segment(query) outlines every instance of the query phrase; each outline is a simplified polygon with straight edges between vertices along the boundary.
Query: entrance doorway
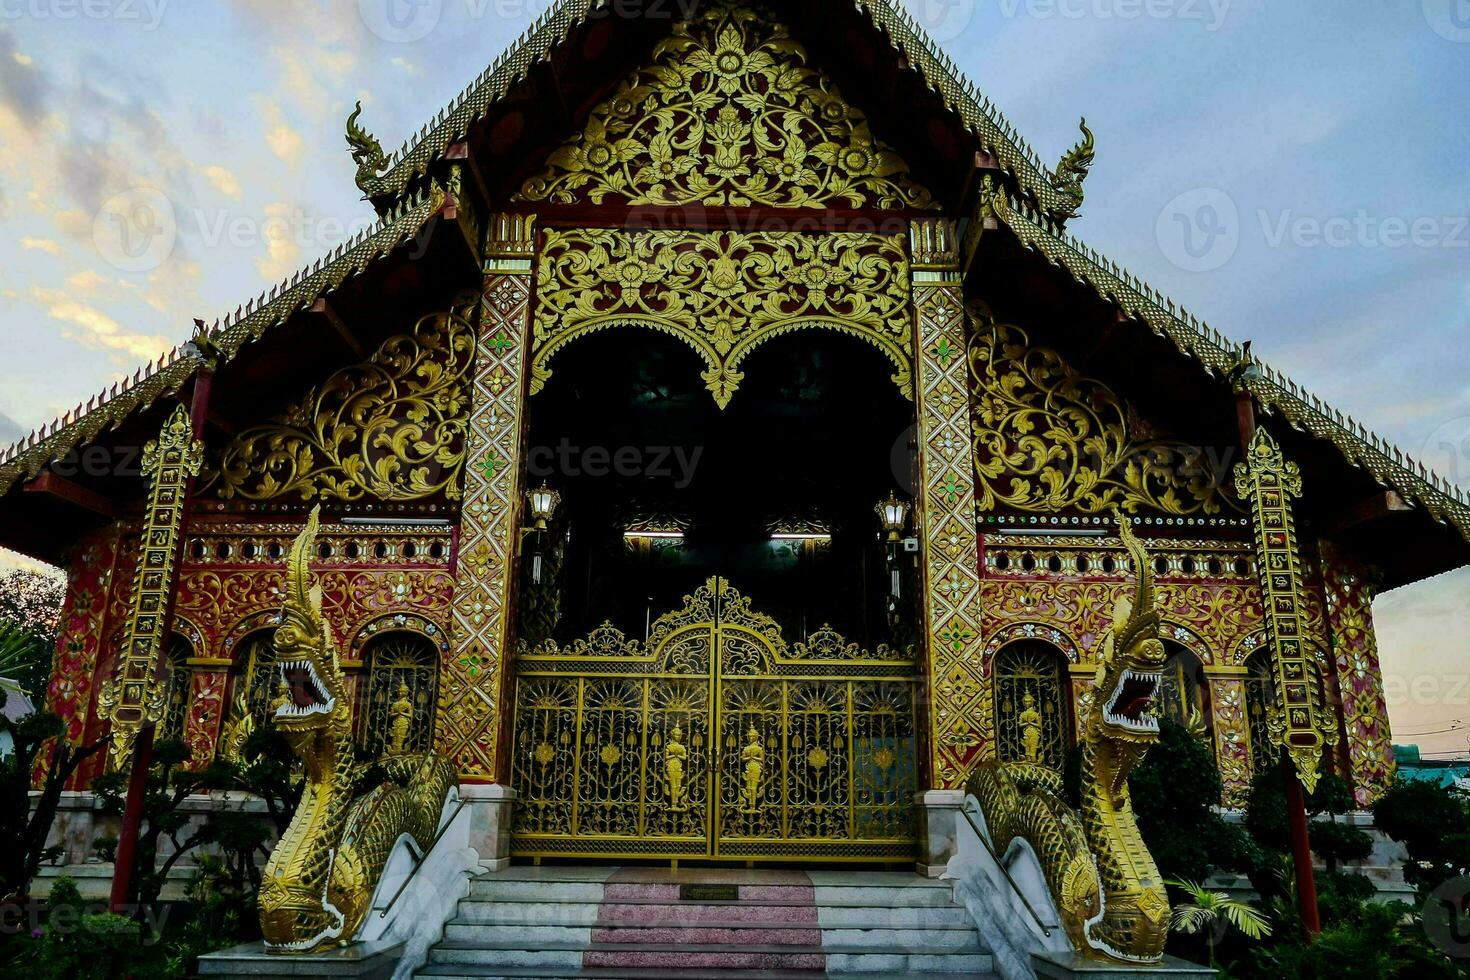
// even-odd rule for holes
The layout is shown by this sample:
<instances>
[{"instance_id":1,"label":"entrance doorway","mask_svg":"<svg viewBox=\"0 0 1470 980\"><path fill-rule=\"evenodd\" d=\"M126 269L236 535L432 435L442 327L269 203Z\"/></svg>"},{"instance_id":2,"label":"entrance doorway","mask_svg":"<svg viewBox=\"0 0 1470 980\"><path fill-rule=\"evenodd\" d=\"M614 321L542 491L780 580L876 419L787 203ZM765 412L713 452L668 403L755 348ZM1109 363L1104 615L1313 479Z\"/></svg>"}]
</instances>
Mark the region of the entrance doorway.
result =
<instances>
[{"instance_id":1,"label":"entrance doorway","mask_svg":"<svg viewBox=\"0 0 1470 980\"><path fill-rule=\"evenodd\" d=\"M562 499L546 528L529 533L523 554L512 765L518 797L513 852L523 855L673 858L896 860L913 855L915 623L911 565L882 535L875 504L907 485L913 406L897 392L884 357L859 341L822 331L803 331L765 344L742 364L746 376L728 408L719 410L700 379L701 364L686 346L656 333L624 330L584 339L563 355L545 389L529 402L529 485L547 483Z\"/></svg>"}]
</instances>

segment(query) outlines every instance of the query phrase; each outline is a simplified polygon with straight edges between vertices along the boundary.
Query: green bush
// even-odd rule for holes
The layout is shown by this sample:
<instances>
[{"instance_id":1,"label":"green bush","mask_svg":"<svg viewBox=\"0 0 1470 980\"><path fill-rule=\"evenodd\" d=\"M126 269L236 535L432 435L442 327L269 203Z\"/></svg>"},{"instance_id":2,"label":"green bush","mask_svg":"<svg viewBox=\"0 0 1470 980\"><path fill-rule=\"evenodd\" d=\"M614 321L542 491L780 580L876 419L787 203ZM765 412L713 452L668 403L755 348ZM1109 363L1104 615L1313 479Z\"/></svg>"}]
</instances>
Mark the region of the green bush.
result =
<instances>
[{"instance_id":1,"label":"green bush","mask_svg":"<svg viewBox=\"0 0 1470 980\"><path fill-rule=\"evenodd\" d=\"M64 876L54 881L48 905L47 922L40 939L35 962L41 976L85 980L121 980L134 976L151 975L145 967L150 958L143 944L139 925L127 918L106 913L96 914L84 904L73 881Z\"/></svg>"},{"instance_id":2,"label":"green bush","mask_svg":"<svg viewBox=\"0 0 1470 980\"><path fill-rule=\"evenodd\" d=\"M1461 875L1470 865L1470 800L1460 791L1434 783L1401 778L1381 796L1372 808L1376 826L1388 836L1404 844L1409 859L1404 864L1405 880L1417 888L1422 898L1447 879Z\"/></svg>"},{"instance_id":3,"label":"green bush","mask_svg":"<svg viewBox=\"0 0 1470 980\"><path fill-rule=\"evenodd\" d=\"M1361 903L1353 915L1325 929L1313 943L1293 942L1253 952L1251 976L1291 978L1295 980L1463 980L1468 975L1464 967L1450 960L1426 938L1422 925L1413 915L1413 909L1402 903Z\"/></svg>"}]
</instances>

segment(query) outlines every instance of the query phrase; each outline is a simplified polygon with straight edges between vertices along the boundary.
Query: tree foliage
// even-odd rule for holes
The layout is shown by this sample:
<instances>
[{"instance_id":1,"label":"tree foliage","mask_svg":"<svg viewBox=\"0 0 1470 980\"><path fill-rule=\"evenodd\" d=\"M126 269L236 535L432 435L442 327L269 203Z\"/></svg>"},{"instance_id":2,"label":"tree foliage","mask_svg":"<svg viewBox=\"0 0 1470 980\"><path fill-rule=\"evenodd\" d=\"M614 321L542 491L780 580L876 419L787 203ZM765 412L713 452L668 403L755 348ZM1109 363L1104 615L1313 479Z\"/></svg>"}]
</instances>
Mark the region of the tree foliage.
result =
<instances>
[{"instance_id":1,"label":"tree foliage","mask_svg":"<svg viewBox=\"0 0 1470 980\"><path fill-rule=\"evenodd\" d=\"M1404 865L1405 879L1424 895L1449 878L1464 874L1470 867L1470 799L1462 791L1430 782L1400 778L1373 806L1375 824L1383 833L1404 844L1410 858Z\"/></svg>"},{"instance_id":2,"label":"tree foliage","mask_svg":"<svg viewBox=\"0 0 1470 980\"><path fill-rule=\"evenodd\" d=\"M0 731L9 734L13 750L0 758L0 841L6 842L0 849L0 899L6 900L25 895L41 863L59 855L61 848L46 845L65 784L83 761L103 747L102 741L83 747L74 746L63 737L64 724L58 716L47 712L35 712L15 722L0 714ZM46 759L39 795L33 800L30 794L38 757Z\"/></svg>"},{"instance_id":3,"label":"tree foliage","mask_svg":"<svg viewBox=\"0 0 1470 980\"><path fill-rule=\"evenodd\" d=\"M24 570L0 571L0 675L17 681L33 701L41 698L48 680L57 641L57 633L66 581L60 576Z\"/></svg>"}]
</instances>

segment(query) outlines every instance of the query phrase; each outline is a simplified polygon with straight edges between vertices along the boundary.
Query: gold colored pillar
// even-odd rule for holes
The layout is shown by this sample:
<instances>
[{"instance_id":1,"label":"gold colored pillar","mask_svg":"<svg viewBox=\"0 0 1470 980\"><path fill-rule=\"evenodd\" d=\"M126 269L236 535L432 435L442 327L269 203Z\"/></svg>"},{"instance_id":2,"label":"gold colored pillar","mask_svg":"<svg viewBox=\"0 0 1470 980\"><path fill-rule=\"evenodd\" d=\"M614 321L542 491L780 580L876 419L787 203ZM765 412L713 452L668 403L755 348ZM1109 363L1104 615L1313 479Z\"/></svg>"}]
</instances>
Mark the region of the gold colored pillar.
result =
<instances>
[{"instance_id":1,"label":"gold colored pillar","mask_svg":"<svg viewBox=\"0 0 1470 980\"><path fill-rule=\"evenodd\" d=\"M984 678L981 654L979 548L975 517L973 455L970 427L963 298L957 248L952 224L945 220L914 221L911 230L913 300L916 319L916 392L919 438L919 478L916 490L916 526L922 529L926 675L932 788L959 789L980 757L994 751L983 739L984 720L989 714L990 689Z\"/></svg>"},{"instance_id":2,"label":"gold colored pillar","mask_svg":"<svg viewBox=\"0 0 1470 980\"><path fill-rule=\"evenodd\" d=\"M1275 672L1277 711L1271 721L1272 736L1288 754L1307 793L1316 786L1325 730L1332 723L1322 704L1323 679L1317 675L1305 623L1304 580L1291 501L1303 492L1299 466L1285 460L1279 445L1264 428L1257 428L1250 443L1247 461L1235 465L1236 493L1251 505L1265 622Z\"/></svg>"},{"instance_id":3,"label":"gold colored pillar","mask_svg":"<svg viewBox=\"0 0 1470 980\"><path fill-rule=\"evenodd\" d=\"M533 216L496 215L487 245L479 314L472 397L466 440L465 474L452 617L450 650L440 684L436 741L438 751L455 761L464 782L494 783L504 775L500 748L505 709L506 667L512 626L511 608L522 497L521 468L533 253Z\"/></svg>"},{"instance_id":4,"label":"gold colored pillar","mask_svg":"<svg viewBox=\"0 0 1470 980\"><path fill-rule=\"evenodd\" d=\"M1251 778L1250 738L1244 679L1245 668L1220 666L1205 666L1204 671L1209 687L1215 754L1222 783L1223 804L1243 807L1249 794Z\"/></svg>"},{"instance_id":5,"label":"gold colored pillar","mask_svg":"<svg viewBox=\"0 0 1470 980\"><path fill-rule=\"evenodd\" d=\"M127 768L140 731L163 720L166 690L157 677L166 635L169 602L177 586L177 562L188 479L198 474L203 461L203 444L194 439L189 410L180 404L166 420L157 439L145 444L141 466L149 487L138 558L117 669L98 693L98 715L111 722L110 767L119 772Z\"/></svg>"}]
</instances>

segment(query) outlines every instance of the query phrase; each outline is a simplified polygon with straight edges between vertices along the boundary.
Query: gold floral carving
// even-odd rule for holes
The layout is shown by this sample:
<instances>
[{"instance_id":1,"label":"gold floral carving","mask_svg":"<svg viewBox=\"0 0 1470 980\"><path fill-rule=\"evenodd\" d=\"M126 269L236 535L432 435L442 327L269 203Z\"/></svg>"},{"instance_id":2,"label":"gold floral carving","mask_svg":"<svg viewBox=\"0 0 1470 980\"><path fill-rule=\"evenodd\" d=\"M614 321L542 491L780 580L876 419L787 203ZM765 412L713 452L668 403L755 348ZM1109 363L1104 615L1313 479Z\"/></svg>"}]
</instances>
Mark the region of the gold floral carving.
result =
<instances>
[{"instance_id":1,"label":"gold floral carving","mask_svg":"<svg viewBox=\"0 0 1470 980\"><path fill-rule=\"evenodd\" d=\"M695 17L679 24L653 51L652 64L635 72L610 97L593 109L584 129L550 155L545 170L524 183L517 200L563 203L614 200L636 205L764 206L813 209L843 204L854 208L923 209L936 207L928 192L908 177L908 167L896 153L874 137L863 114L845 102L833 82L809 66L807 52L790 38L785 27L728 0L701 4Z\"/></svg>"},{"instance_id":2,"label":"gold floral carving","mask_svg":"<svg viewBox=\"0 0 1470 980\"><path fill-rule=\"evenodd\" d=\"M978 504L981 511L1003 508L1043 514L1067 509L1096 514L1117 506L1132 514L1144 509L1179 515L1240 510L1224 491L1214 469L1199 448L1153 435L1131 407L1103 383L1079 374L1055 351L1034 345L1019 327L994 322L978 309L968 354L973 385L973 427Z\"/></svg>"},{"instance_id":3,"label":"gold floral carving","mask_svg":"<svg viewBox=\"0 0 1470 980\"><path fill-rule=\"evenodd\" d=\"M898 368L892 379L907 396L911 394L913 350L909 318L908 265L902 236L850 233L814 236L785 232L760 233L659 231L636 234L612 230L548 231L538 269L531 391L539 391L551 374L549 363L556 351L578 337L615 326L638 326L665 332L690 344L708 365L702 376L719 406L726 406L743 377L738 365L756 346L771 338L802 327L823 327L867 340L881 349Z\"/></svg>"},{"instance_id":4,"label":"gold floral carving","mask_svg":"<svg viewBox=\"0 0 1470 980\"><path fill-rule=\"evenodd\" d=\"M456 498L464 450L464 418L474 343L473 327L458 313L442 313L422 318L411 333L390 338L366 361L341 370L270 422L243 430L229 444L204 489L223 499L265 500L293 496L301 500L355 501L366 497L400 501L420 499L441 493Z\"/></svg>"}]
</instances>

